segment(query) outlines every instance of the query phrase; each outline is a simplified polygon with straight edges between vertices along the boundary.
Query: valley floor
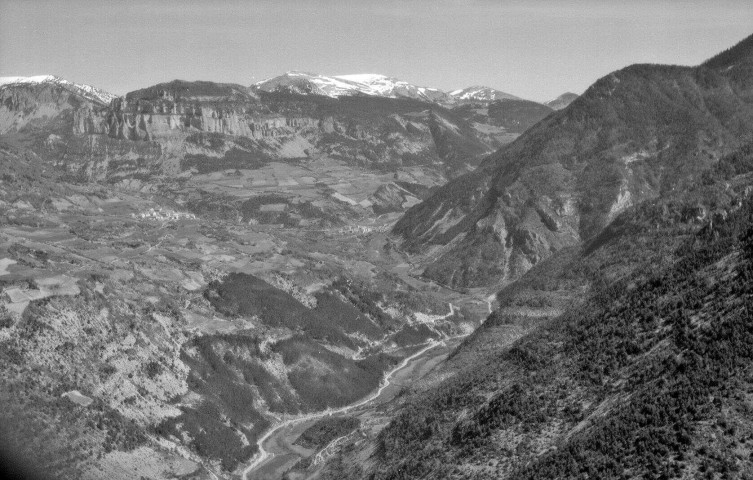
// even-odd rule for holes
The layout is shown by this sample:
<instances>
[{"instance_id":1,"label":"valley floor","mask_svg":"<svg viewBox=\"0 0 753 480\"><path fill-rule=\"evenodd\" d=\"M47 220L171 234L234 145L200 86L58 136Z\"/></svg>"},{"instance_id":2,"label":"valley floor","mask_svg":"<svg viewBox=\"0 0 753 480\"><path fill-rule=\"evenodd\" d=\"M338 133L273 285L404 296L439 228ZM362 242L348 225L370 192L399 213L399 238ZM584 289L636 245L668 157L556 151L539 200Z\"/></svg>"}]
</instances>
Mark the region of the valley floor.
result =
<instances>
[{"instance_id":1,"label":"valley floor","mask_svg":"<svg viewBox=\"0 0 753 480\"><path fill-rule=\"evenodd\" d=\"M3 430L16 432L7 439L19 458L44 457L37 465L42 477L114 478L181 476L187 478L228 478L243 471L257 453L257 441L275 424L274 418L295 418L358 403L375 392L384 375L422 347L470 333L488 315L487 292L459 293L423 280L387 233L399 214L351 218L344 225L331 227L264 224L196 213L175 202L167 189L160 195L92 184L61 181L54 170L45 170L37 159L6 153L0 196L0 308L2 315L0 385L6 410L0 417ZM437 346L399 370L377 397L347 412L362 419L365 433L388 421L376 409L400 392L402 382L414 383L445 355L449 348ZM258 472L273 477L306 456L292 438L314 420L305 421L260 445L276 455ZM310 451L319 463L336 448L334 444L324 453ZM43 431L48 441L38 445Z\"/></svg>"},{"instance_id":2,"label":"valley floor","mask_svg":"<svg viewBox=\"0 0 753 480\"><path fill-rule=\"evenodd\" d=\"M462 337L454 337L438 342L433 342L408 357L394 370L386 375L384 383L376 393L353 405L330 412L322 412L295 419L284 421L259 442L266 454L261 458L257 458L243 473L243 479L272 480L282 478L288 471L290 479L303 479L316 478L325 461L335 452L338 446L346 441L357 443L367 438L375 438L376 434L389 422L389 416L385 414L388 403L402 392L404 387L417 382L427 376L460 342ZM305 449L295 444L302 433L315 424L323 417L354 417L359 419L361 427L357 430L336 439L320 450ZM302 459L309 459L313 467L304 471L295 469Z\"/></svg>"}]
</instances>

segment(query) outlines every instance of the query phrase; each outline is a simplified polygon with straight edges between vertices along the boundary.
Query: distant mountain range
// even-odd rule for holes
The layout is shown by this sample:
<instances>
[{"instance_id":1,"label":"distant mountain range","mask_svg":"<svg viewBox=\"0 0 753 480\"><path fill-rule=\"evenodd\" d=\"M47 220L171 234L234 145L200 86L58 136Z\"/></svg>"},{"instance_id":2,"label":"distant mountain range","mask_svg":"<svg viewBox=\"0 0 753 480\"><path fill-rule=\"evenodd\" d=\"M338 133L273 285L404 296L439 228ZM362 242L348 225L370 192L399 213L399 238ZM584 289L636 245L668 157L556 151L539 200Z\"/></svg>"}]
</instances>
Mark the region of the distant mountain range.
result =
<instances>
[{"instance_id":1,"label":"distant mountain range","mask_svg":"<svg viewBox=\"0 0 753 480\"><path fill-rule=\"evenodd\" d=\"M343 96L359 95L400 99L411 99L440 104L448 106L465 103L488 103L501 100L522 100L518 97L486 86L473 86L446 92L435 88L419 86L391 77L379 74L357 74L333 76L327 76L304 72L291 71L279 76L264 80L251 85L248 89L269 92L285 92L306 95L319 95L335 98ZM108 103L119 96L89 85L74 83L54 75L40 75L28 77L0 77L0 87L7 85L23 85L54 84L66 87L92 100ZM556 110L564 107L578 95L567 93L545 104Z\"/></svg>"},{"instance_id":2,"label":"distant mountain range","mask_svg":"<svg viewBox=\"0 0 753 480\"><path fill-rule=\"evenodd\" d=\"M331 77L301 72L289 72L247 87L237 84L219 84L212 82L188 82L179 80L131 92L122 97L126 102L119 101L117 109L127 105L130 99L151 100L158 98L157 87L183 98L198 96L203 88L209 93L204 100L212 103L228 101L238 106L240 102L265 103L264 95L277 94L308 96L317 104L316 97L339 99L355 98L414 101L424 104L423 108L430 110L435 106L450 110L469 123L469 127L482 142L494 149L508 142L554 110L549 106L520 98L488 87L477 86L446 92L433 88L414 85L385 75L373 74L340 75ZM36 118L54 118L58 112L68 109L77 110L79 101L89 102L92 107L108 106L120 97L90 85L74 83L53 75L42 75L30 77L0 77L0 96L11 98L4 106L8 111L0 120L0 133L20 128ZM173 87L179 85L191 92L184 95ZM47 94L38 96L40 90L45 90ZM28 101L24 108L19 108L21 104Z\"/></svg>"},{"instance_id":3,"label":"distant mountain range","mask_svg":"<svg viewBox=\"0 0 753 480\"><path fill-rule=\"evenodd\" d=\"M498 100L521 100L520 98L492 88L483 86L472 86L466 88L452 91L448 93L455 101L467 101L471 102L478 101L490 102Z\"/></svg>"},{"instance_id":4,"label":"distant mountain range","mask_svg":"<svg viewBox=\"0 0 753 480\"><path fill-rule=\"evenodd\" d=\"M362 74L335 76L331 77L302 72L289 72L282 75L256 83L253 87L267 92L284 91L302 94L312 94L328 96L334 98L347 95L364 95L391 98L408 98L431 102L447 102L452 99L448 94L437 89L413 85L397 79L377 74Z\"/></svg>"},{"instance_id":5,"label":"distant mountain range","mask_svg":"<svg viewBox=\"0 0 753 480\"><path fill-rule=\"evenodd\" d=\"M252 87L266 91L289 91L301 94L312 94L336 97L351 95L358 95L377 96L389 98L407 98L447 105L472 102L490 102L498 100L520 100L516 96L484 86L474 86L447 92L434 88L419 86L388 76L377 74L361 74L334 76L330 77L304 72L289 72L282 75L256 83Z\"/></svg>"},{"instance_id":6,"label":"distant mountain range","mask_svg":"<svg viewBox=\"0 0 753 480\"><path fill-rule=\"evenodd\" d=\"M226 134L229 138L246 137L257 139L252 143L245 142L243 150L268 159L306 156L326 152L371 165L397 163L446 165L445 174L452 176L476 165L483 156L511 140L552 111L549 107L484 87L474 87L449 93L432 88L415 86L383 75L347 75L332 77L293 72L248 87L236 84L175 81L144 88L119 97L92 86L74 83L52 75L29 77L3 77L0 86L1 112L0 133L19 131L28 125L56 121L72 122L70 128L60 124L57 134L66 137L72 133L104 134L112 138L158 142L167 141L162 150L182 157L187 146L176 142L174 134L179 130L188 137L194 131ZM300 138L301 147L290 148L294 138ZM307 106L301 110L293 98L305 101ZM377 135L389 135L392 140L377 140Z\"/></svg>"}]
</instances>

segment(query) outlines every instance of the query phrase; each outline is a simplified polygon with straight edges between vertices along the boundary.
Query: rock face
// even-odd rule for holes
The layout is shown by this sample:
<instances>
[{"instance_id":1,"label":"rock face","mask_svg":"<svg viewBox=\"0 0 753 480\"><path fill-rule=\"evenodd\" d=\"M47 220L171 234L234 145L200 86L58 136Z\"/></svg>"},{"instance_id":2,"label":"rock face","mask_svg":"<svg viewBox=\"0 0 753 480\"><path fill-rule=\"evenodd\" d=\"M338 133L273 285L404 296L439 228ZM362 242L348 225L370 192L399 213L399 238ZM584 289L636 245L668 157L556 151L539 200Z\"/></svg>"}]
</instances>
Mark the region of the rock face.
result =
<instances>
[{"instance_id":1,"label":"rock face","mask_svg":"<svg viewBox=\"0 0 753 480\"><path fill-rule=\"evenodd\" d=\"M439 245L440 257L426 266L425 276L455 287L469 287L513 280L556 250L589 239L627 207L693 182L699 171L715 163L719 157L749 139L753 124L753 43L750 38L728 53L695 68L648 65L634 65L608 75L591 86L580 98L565 109L547 117L511 144L487 158L479 169L442 187L423 203L412 208L396 225L393 232L403 237L406 247L418 253Z\"/></svg>"},{"instance_id":2,"label":"rock face","mask_svg":"<svg viewBox=\"0 0 753 480\"><path fill-rule=\"evenodd\" d=\"M80 109L103 107L105 95L94 95L90 93L93 87L77 85L51 76L41 77L0 77L0 134L16 131L30 124L46 124L54 120L64 112ZM82 87L88 87L88 91Z\"/></svg>"},{"instance_id":3,"label":"rock face","mask_svg":"<svg viewBox=\"0 0 753 480\"><path fill-rule=\"evenodd\" d=\"M75 112L74 134L98 134L126 140L146 140L171 136L191 130L252 138L261 138L274 135L279 128L304 126L300 120L271 115L262 115L248 107L258 103L258 98L239 85L176 81L129 93L125 97L114 100L106 109L80 109Z\"/></svg>"},{"instance_id":4,"label":"rock face","mask_svg":"<svg viewBox=\"0 0 753 480\"><path fill-rule=\"evenodd\" d=\"M49 146L73 163L90 162L85 168L93 175L108 176L109 162L142 158L150 162L152 172L177 173L175 165L189 156L203 156L202 172L225 168L228 162L211 162L214 158L223 159L229 151L241 151L258 160L297 159L328 156L356 165L389 170L402 166L428 166L450 178L474 168L483 156L511 140L550 111L542 105L521 100L488 103L487 97L450 108L441 105L455 102L449 95L434 89L418 87L380 75L363 75L332 77L335 86L344 85L343 89L314 91L302 86L325 77L289 74L283 78L250 88L234 84L175 81L137 90L119 99L89 86L75 84L56 77L34 77L30 80L11 78L0 87L0 132L20 131L31 124L53 131L56 136ZM487 88L490 99L501 95ZM242 168L242 163L233 162L234 168Z\"/></svg>"},{"instance_id":5,"label":"rock face","mask_svg":"<svg viewBox=\"0 0 753 480\"><path fill-rule=\"evenodd\" d=\"M153 168L169 174L177 173L173 167L165 171L163 165L197 155L204 157L203 172L226 168L225 163L219 162L212 168L212 159L225 157L228 151L241 150L257 160L250 168L258 165L258 160L298 159L326 156L357 166L389 170L401 166L428 166L451 177L475 165L499 143L463 117L437 105L416 100L358 96L334 98L250 89L241 85L175 81L132 92L105 104L83 90L63 80L52 82L10 82L0 87L0 132L16 132L33 127L54 133L47 146L64 155L71 164L82 161L99 164L137 158L147 159ZM107 176L107 171L90 165L86 169ZM243 168L242 163L235 162L234 168Z\"/></svg>"},{"instance_id":6,"label":"rock face","mask_svg":"<svg viewBox=\"0 0 753 480\"><path fill-rule=\"evenodd\" d=\"M97 111L90 109L80 109L75 111L74 134L103 134L115 138L129 140L148 140L167 136L182 131L198 130L203 132L246 137L256 139L284 135L286 131L318 126L319 122L314 119L302 117L296 118L271 115L258 115L248 114L243 107L234 108L232 105L225 108L198 104L194 105L169 101L152 104L141 104L129 105L126 99L117 99L110 108Z\"/></svg>"},{"instance_id":7,"label":"rock face","mask_svg":"<svg viewBox=\"0 0 753 480\"><path fill-rule=\"evenodd\" d=\"M81 108L74 112L73 131L75 135L107 136L111 139L160 144L163 155L183 157L187 154L202 154L208 157L220 157L230 149L237 148L267 159L303 158L322 154L380 168L403 165L444 165L449 173L476 164L492 147L463 118L441 108L433 110L425 103L376 98L355 97L336 99L281 93L261 93L259 97L240 86L219 85L199 87L183 82L173 82L134 92L104 108ZM196 135L215 135L210 142L196 142Z\"/></svg>"}]
</instances>

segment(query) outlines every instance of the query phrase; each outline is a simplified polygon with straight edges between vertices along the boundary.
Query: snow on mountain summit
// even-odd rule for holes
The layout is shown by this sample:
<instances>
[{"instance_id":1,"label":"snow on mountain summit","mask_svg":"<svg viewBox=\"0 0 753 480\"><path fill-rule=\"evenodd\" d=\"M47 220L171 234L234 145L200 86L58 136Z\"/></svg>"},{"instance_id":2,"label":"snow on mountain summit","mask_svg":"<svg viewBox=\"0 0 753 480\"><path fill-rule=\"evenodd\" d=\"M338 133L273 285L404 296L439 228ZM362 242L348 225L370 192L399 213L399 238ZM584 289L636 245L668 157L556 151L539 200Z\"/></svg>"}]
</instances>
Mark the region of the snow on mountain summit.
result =
<instances>
[{"instance_id":1,"label":"snow on mountain summit","mask_svg":"<svg viewBox=\"0 0 753 480\"><path fill-rule=\"evenodd\" d=\"M363 93L393 98L403 97L431 101L445 101L449 99L447 94L439 89L427 87L417 86L395 78L379 74L353 74L336 76L334 78L340 80L353 83L359 85L360 89Z\"/></svg>"},{"instance_id":2,"label":"snow on mountain summit","mask_svg":"<svg viewBox=\"0 0 753 480\"><path fill-rule=\"evenodd\" d=\"M266 91L290 91L301 94L314 94L327 96L335 98L340 96L359 95L375 96L391 98L410 98L434 102L441 102L450 100L446 93L434 88L417 86L394 78L379 74L356 74L332 76L325 76L311 73L292 71L279 76L256 83L253 87Z\"/></svg>"},{"instance_id":3,"label":"snow on mountain summit","mask_svg":"<svg viewBox=\"0 0 753 480\"><path fill-rule=\"evenodd\" d=\"M491 102L497 100L520 100L520 98L489 87L475 86L457 90L448 93L436 88L419 86L386 75L369 73L326 76L305 72L291 71L279 76L256 83L251 87L261 90L270 92L281 91L287 91L292 93L322 95L336 98L342 96L359 95L374 96L390 98L408 98L447 105L472 102Z\"/></svg>"},{"instance_id":4,"label":"snow on mountain summit","mask_svg":"<svg viewBox=\"0 0 753 480\"><path fill-rule=\"evenodd\" d=\"M256 83L252 86L261 90L270 92L277 91L290 91L294 93L322 95L332 97L336 97L358 93L358 86L348 81L342 81L334 78L306 72L291 71L282 75Z\"/></svg>"},{"instance_id":5,"label":"snow on mountain summit","mask_svg":"<svg viewBox=\"0 0 753 480\"><path fill-rule=\"evenodd\" d=\"M87 84L77 84L54 75L38 75L25 77L21 76L12 76L0 77L0 88L16 85L37 85L48 84L61 86L69 90L90 100L108 104L118 96Z\"/></svg>"},{"instance_id":6,"label":"snow on mountain summit","mask_svg":"<svg viewBox=\"0 0 753 480\"><path fill-rule=\"evenodd\" d=\"M56 81L58 77L51 75L41 75L37 76L32 76L28 77L16 76L0 77L0 86L8 84L29 84L48 83Z\"/></svg>"},{"instance_id":7,"label":"snow on mountain summit","mask_svg":"<svg viewBox=\"0 0 753 480\"><path fill-rule=\"evenodd\" d=\"M510 94L489 87L481 86L472 86L462 89L455 90L449 93L454 99L462 101L487 101L489 102L497 100L520 100L520 98Z\"/></svg>"},{"instance_id":8,"label":"snow on mountain summit","mask_svg":"<svg viewBox=\"0 0 753 480\"><path fill-rule=\"evenodd\" d=\"M369 84L390 79L388 76L380 74L350 74L346 75L338 75L334 77L348 81L356 82L360 83Z\"/></svg>"}]
</instances>

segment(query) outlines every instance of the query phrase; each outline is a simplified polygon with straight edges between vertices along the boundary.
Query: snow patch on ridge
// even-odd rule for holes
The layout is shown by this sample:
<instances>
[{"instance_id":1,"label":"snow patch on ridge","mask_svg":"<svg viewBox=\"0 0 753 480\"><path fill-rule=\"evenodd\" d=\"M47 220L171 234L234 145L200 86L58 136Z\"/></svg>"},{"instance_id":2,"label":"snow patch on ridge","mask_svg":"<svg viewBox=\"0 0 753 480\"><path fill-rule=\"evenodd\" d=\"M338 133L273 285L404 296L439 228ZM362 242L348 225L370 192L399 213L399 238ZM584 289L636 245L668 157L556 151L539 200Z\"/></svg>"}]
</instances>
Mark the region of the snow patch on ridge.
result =
<instances>
[{"instance_id":1,"label":"snow patch on ridge","mask_svg":"<svg viewBox=\"0 0 753 480\"><path fill-rule=\"evenodd\" d=\"M449 93L436 88L415 85L386 75L370 73L326 76L305 72L291 71L281 75L255 83L252 87L268 92L283 91L290 91L300 94L311 94L333 97L359 95L374 96L390 98L408 98L447 105L453 105L459 102L475 101L480 102L489 102L499 100L519 100L520 98L492 88L483 86L474 86L456 90Z\"/></svg>"},{"instance_id":2,"label":"snow patch on ridge","mask_svg":"<svg viewBox=\"0 0 753 480\"><path fill-rule=\"evenodd\" d=\"M58 85L66 88L88 99L108 104L118 96L90 85L74 83L54 75L38 75L25 77L21 76L12 76L0 77L0 88L11 85L29 85L52 84Z\"/></svg>"},{"instance_id":3,"label":"snow patch on ridge","mask_svg":"<svg viewBox=\"0 0 753 480\"><path fill-rule=\"evenodd\" d=\"M520 98L489 87L481 86L472 86L464 89L455 90L449 93L449 95L458 100L473 101L484 101L507 100L517 100Z\"/></svg>"},{"instance_id":4,"label":"snow patch on ridge","mask_svg":"<svg viewBox=\"0 0 753 480\"><path fill-rule=\"evenodd\" d=\"M379 74L356 74L332 76L326 76L305 72L291 71L283 75L255 83L253 86L264 91L275 91L288 89L297 93L322 95L334 98L342 96L361 95L391 98L410 98L433 102L452 102L452 98L447 93L435 88L417 86L395 78Z\"/></svg>"},{"instance_id":5,"label":"snow patch on ridge","mask_svg":"<svg viewBox=\"0 0 753 480\"><path fill-rule=\"evenodd\" d=\"M40 75L38 76L32 76L28 77L16 76L0 77L0 86L8 84L34 84L41 83L52 82L56 81L57 77L50 75Z\"/></svg>"}]
</instances>

